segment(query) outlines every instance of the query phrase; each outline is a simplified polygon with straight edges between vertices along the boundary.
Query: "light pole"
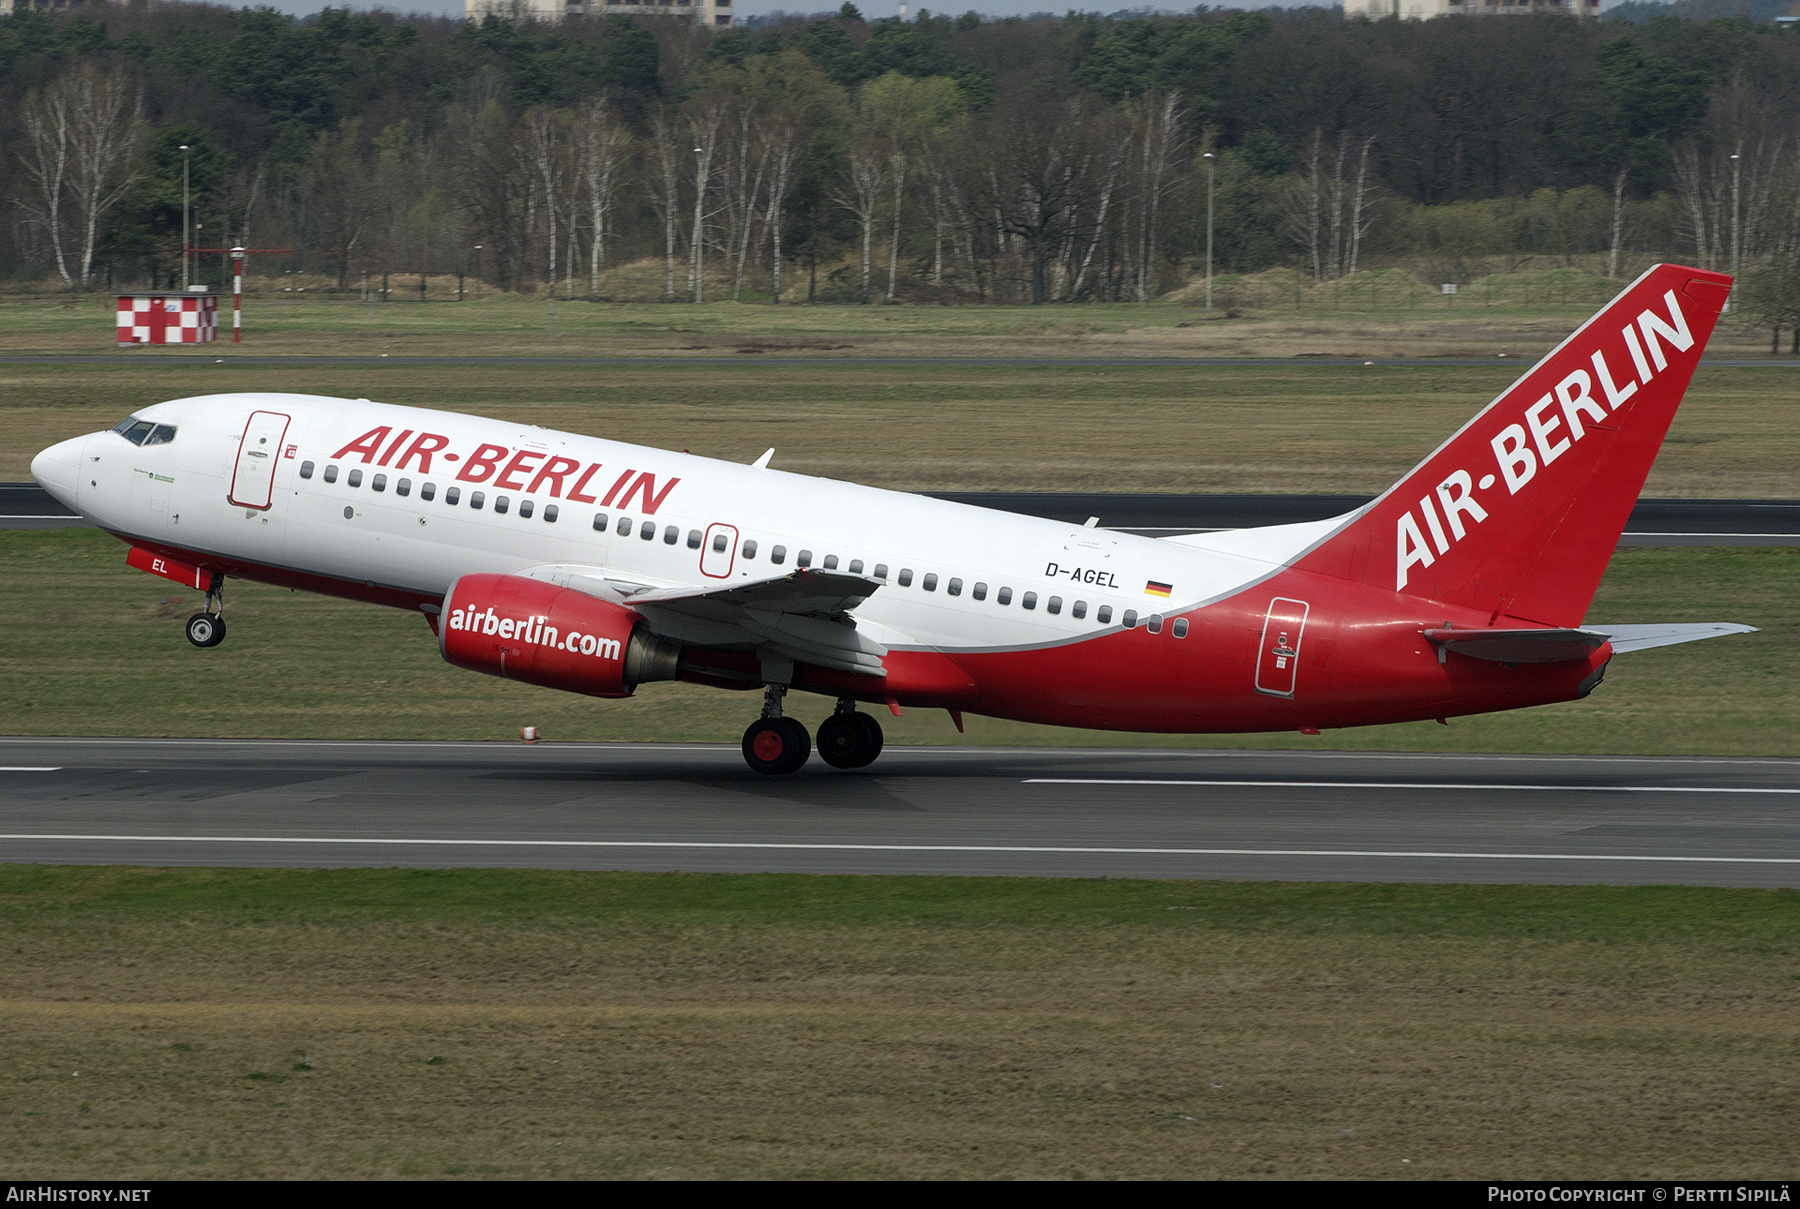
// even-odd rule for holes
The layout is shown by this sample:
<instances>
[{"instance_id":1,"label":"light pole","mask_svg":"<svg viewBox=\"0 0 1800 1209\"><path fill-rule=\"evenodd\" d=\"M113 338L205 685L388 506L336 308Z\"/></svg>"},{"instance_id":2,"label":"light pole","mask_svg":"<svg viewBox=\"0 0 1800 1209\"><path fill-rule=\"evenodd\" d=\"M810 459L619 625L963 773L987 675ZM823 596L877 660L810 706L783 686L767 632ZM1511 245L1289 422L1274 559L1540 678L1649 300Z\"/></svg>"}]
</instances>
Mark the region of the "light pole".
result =
<instances>
[{"instance_id":1,"label":"light pole","mask_svg":"<svg viewBox=\"0 0 1800 1209\"><path fill-rule=\"evenodd\" d=\"M183 225L182 234L182 261L183 293L187 292L191 283L189 272L189 254L187 250L189 246L190 145L181 145L179 149L183 153L184 161Z\"/></svg>"},{"instance_id":2,"label":"light pole","mask_svg":"<svg viewBox=\"0 0 1800 1209\"><path fill-rule=\"evenodd\" d=\"M1738 288L1737 282L1741 244L1740 231L1740 196L1741 156L1733 153L1730 157L1733 169L1733 200L1731 266L1732 284L1729 292L1725 312L1730 313Z\"/></svg>"},{"instance_id":3,"label":"light pole","mask_svg":"<svg viewBox=\"0 0 1800 1209\"><path fill-rule=\"evenodd\" d=\"M1212 310L1213 271L1214 253L1213 238L1214 216L1214 175L1216 160L1213 153L1204 153L1203 157L1207 163L1208 173L1207 251L1206 263L1205 306L1208 311Z\"/></svg>"}]
</instances>

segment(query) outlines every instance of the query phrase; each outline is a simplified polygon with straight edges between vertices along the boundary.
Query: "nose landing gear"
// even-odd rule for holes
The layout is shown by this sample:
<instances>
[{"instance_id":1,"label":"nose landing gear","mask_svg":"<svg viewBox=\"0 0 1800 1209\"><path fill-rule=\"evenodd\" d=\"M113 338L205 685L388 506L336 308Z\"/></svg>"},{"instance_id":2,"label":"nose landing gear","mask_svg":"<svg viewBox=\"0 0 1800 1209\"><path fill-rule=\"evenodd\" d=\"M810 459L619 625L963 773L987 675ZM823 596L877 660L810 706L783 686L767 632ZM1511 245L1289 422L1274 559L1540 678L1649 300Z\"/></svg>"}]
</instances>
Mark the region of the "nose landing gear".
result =
<instances>
[{"instance_id":1,"label":"nose landing gear","mask_svg":"<svg viewBox=\"0 0 1800 1209\"><path fill-rule=\"evenodd\" d=\"M222 614L223 575L214 577L212 588L207 592L205 610L191 616L186 623L185 632L188 641L197 648L208 648L217 646L225 639L226 627Z\"/></svg>"}]
</instances>

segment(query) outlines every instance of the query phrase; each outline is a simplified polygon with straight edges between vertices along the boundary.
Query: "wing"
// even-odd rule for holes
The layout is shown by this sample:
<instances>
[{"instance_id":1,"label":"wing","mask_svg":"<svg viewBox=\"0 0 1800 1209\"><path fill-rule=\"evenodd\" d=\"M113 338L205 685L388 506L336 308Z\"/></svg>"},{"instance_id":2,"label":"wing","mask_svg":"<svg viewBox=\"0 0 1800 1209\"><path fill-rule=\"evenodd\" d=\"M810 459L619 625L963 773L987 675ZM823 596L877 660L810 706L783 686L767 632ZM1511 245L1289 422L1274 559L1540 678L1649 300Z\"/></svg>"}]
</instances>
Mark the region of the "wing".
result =
<instances>
[{"instance_id":1,"label":"wing","mask_svg":"<svg viewBox=\"0 0 1800 1209\"><path fill-rule=\"evenodd\" d=\"M687 644L716 649L769 648L796 661L879 677L886 675L881 659L889 652L851 612L882 586L881 580L809 568L770 578L715 587L657 587L609 576L604 568L552 564L518 572L622 604L642 613L654 632Z\"/></svg>"}]
</instances>

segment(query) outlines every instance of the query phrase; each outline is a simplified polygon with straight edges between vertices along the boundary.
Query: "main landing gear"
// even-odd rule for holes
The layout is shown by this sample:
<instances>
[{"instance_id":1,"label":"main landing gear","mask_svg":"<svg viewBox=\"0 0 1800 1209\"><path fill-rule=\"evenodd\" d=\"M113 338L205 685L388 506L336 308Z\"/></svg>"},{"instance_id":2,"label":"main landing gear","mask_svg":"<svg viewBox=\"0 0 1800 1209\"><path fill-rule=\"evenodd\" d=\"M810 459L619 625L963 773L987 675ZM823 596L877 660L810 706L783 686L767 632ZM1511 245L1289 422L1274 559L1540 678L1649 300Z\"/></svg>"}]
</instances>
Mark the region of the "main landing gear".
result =
<instances>
[{"instance_id":1,"label":"main landing gear","mask_svg":"<svg viewBox=\"0 0 1800 1209\"><path fill-rule=\"evenodd\" d=\"M185 630L187 640L196 647L207 648L219 645L225 639L226 627L222 614L223 576L216 576L211 589L207 592L205 610L191 616L186 623Z\"/></svg>"},{"instance_id":2,"label":"main landing gear","mask_svg":"<svg viewBox=\"0 0 1800 1209\"><path fill-rule=\"evenodd\" d=\"M782 701L788 689L780 685L771 685L766 689L764 714L746 730L741 746L746 762L753 770L770 776L794 773L809 760L812 745L805 728L797 721L782 715ZM883 745L883 732L874 718L856 711L853 700L839 700L836 712L822 723L817 734L820 754L833 767L844 769L865 767L879 755Z\"/></svg>"}]
</instances>

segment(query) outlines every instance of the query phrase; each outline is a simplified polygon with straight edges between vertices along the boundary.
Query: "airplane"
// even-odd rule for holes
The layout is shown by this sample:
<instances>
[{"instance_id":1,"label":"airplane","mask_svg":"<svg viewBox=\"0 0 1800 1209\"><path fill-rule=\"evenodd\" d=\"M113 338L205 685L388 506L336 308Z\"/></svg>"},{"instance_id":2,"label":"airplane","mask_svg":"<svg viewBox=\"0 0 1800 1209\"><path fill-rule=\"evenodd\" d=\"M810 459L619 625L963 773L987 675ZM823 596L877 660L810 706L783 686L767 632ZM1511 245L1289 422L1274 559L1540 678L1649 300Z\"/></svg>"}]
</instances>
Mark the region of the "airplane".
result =
<instances>
[{"instance_id":1,"label":"airplane","mask_svg":"<svg viewBox=\"0 0 1800 1209\"><path fill-rule=\"evenodd\" d=\"M837 699L816 737L820 756L836 769L865 768L882 752L883 728L861 705L945 709L960 731L964 712L1037 723L1157 733L1300 732L1468 715L1586 698L1616 654L1752 630L1739 624L1605 625L1584 622L1597 586L1729 293L1730 277L1677 265L1654 265L1380 497L1328 521L1148 538L774 470L767 452L750 466L465 414L299 394L228 393L167 401L37 454L31 473L55 497L128 545L127 564L206 593L185 631L199 649L224 640L224 584L234 577L416 611L436 636L443 659L464 669L600 698L627 698L643 683L676 680L764 694L741 745L750 769L779 776L807 763L813 739L782 707L794 689Z\"/></svg>"}]
</instances>

